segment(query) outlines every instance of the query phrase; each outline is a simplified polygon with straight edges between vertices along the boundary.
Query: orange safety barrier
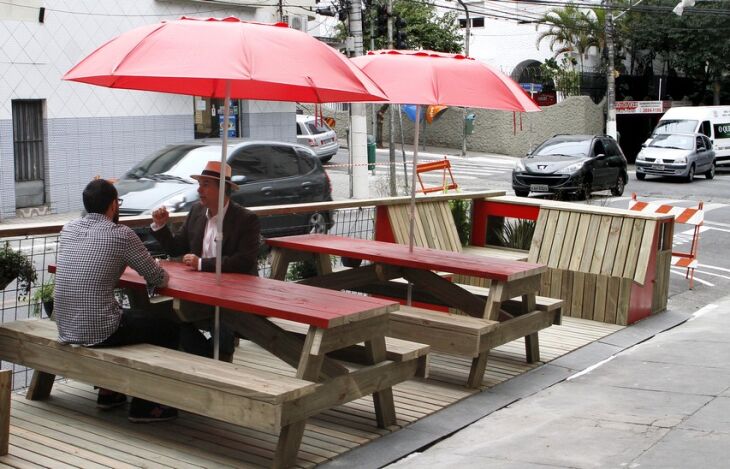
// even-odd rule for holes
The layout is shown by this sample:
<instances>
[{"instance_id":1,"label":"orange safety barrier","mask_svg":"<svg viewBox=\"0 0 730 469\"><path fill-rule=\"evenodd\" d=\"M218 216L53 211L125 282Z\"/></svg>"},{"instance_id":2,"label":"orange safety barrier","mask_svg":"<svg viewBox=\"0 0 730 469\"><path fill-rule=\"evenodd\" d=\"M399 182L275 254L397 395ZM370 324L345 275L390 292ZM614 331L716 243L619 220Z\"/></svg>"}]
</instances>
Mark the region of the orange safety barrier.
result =
<instances>
[{"instance_id":1,"label":"orange safety barrier","mask_svg":"<svg viewBox=\"0 0 730 469\"><path fill-rule=\"evenodd\" d=\"M630 210L640 211L650 213L670 214L674 215L676 224L682 224L693 225L694 229L689 252L672 251L672 256L671 265L673 266L687 269L685 278L689 278L689 289L693 288L694 273L698 265L697 255L700 231L704 221L704 215L703 202L700 200L697 207L680 207L639 201L633 192L629 207Z\"/></svg>"},{"instance_id":2,"label":"orange safety barrier","mask_svg":"<svg viewBox=\"0 0 730 469\"><path fill-rule=\"evenodd\" d=\"M457 189L458 185L455 181L451 168L450 162L445 156L444 159L440 161L436 161L418 164L416 167L416 171L419 183L421 187L419 192L426 193L438 192L440 191L445 192L452 189ZM421 177L421 173L433 171L439 171L437 170L443 171L443 181L441 186L426 187ZM450 182L447 182L447 175L450 180Z\"/></svg>"}]
</instances>

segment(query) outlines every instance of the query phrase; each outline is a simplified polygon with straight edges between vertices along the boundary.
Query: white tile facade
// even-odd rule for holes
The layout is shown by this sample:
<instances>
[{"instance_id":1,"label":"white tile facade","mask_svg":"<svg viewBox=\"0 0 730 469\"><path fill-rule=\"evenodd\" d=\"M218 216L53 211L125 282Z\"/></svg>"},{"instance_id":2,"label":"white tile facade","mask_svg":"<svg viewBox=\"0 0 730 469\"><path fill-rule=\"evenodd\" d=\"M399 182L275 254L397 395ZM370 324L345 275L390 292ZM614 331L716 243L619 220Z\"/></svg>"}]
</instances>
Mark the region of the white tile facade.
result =
<instances>
[{"instance_id":1,"label":"white tile facade","mask_svg":"<svg viewBox=\"0 0 730 469\"><path fill-rule=\"evenodd\" d=\"M113 89L62 81L60 77L76 63L108 40L135 27L185 15L211 17L236 16L243 19L264 20L270 13L252 8L182 0L46 0L42 2L28 1L26 5L42 4L45 8L44 23L38 22L38 14L24 14L25 20L0 15L0 219L15 216L14 166L12 122L12 101L22 99L44 99L47 136L46 201L55 213L80 209L80 193L86 183L95 175L110 177L119 176L146 155L168 143L191 140L194 134L193 98L188 96ZM243 131L255 138L281 138L287 133L283 129L292 129L285 140L293 140L294 105L285 103L253 103L248 106L254 114L247 118L250 128ZM291 126L286 113L291 113ZM280 117L278 125L272 118Z\"/></svg>"}]
</instances>

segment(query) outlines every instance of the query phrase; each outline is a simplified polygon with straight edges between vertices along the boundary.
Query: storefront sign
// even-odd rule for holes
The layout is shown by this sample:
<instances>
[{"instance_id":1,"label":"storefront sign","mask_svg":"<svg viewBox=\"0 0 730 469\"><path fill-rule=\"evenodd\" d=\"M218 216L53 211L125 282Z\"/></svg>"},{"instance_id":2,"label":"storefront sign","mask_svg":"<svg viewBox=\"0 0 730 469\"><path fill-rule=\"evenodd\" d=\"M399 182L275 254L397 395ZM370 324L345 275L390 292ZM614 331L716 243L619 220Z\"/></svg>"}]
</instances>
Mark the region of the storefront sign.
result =
<instances>
[{"instance_id":1,"label":"storefront sign","mask_svg":"<svg viewBox=\"0 0 730 469\"><path fill-rule=\"evenodd\" d=\"M660 114L664 112L663 101L616 101L615 104L616 114Z\"/></svg>"}]
</instances>

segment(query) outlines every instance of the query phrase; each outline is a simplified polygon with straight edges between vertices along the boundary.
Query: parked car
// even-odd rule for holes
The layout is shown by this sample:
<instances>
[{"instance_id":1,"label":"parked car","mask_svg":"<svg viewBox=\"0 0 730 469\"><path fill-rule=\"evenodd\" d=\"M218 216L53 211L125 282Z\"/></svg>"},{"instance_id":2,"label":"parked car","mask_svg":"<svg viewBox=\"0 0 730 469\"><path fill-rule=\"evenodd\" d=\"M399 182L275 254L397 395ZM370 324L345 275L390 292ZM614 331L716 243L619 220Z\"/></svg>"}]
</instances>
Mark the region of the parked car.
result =
<instances>
[{"instance_id":1,"label":"parked car","mask_svg":"<svg viewBox=\"0 0 730 469\"><path fill-rule=\"evenodd\" d=\"M306 146L312 149L323 163L328 161L339 151L339 145L336 132L329 127L326 123L321 121L313 116L296 114L297 136L297 142Z\"/></svg>"},{"instance_id":2,"label":"parked car","mask_svg":"<svg viewBox=\"0 0 730 469\"><path fill-rule=\"evenodd\" d=\"M693 181L696 174L704 174L707 179L714 179L716 164L716 155L711 141L706 135L698 133L691 133L685 134L676 133L672 134L657 134L653 136L644 144L636 159L636 178L643 181L647 175L680 177L689 182Z\"/></svg>"},{"instance_id":3,"label":"parked car","mask_svg":"<svg viewBox=\"0 0 730 469\"><path fill-rule=\"evenodd\" d=\"M228 150L228 161L232 170L232 179L240 188L230 196L233 200L247 207L332 201L332 189L329 177L313 151L299 144L267 141L240 141L230 140ZM198 200L197 183L189 175L200 174L208 161L221 159L221 140L201 140L188 143L169 145L148 157L125 173L115 184L123 203L119 211L122 216L149 214L156 208L164 205L171 212L186 212ZM265 216L261 218L262 234L266 237L329 231L333 223L333 215L329 211L321 212ZM162 250L149 233L149 228L143 228L136 231L151 252L158 253Z\"/></svg>"},{"instance_id":4,"label":"parked car","mask_svg":"<svg viewBox=\"0 0 730 469\"><path fill-rule=\"evenodd\" d=\"M608 135L557 135L548 139L516 164L512 177L512 186L517 196L527 197L530 192L569 193L578 193L587 197L594 191L609 189L614 196L622 196L627 179L627 161L616 141Z\"/></svg>"}]
</instances>

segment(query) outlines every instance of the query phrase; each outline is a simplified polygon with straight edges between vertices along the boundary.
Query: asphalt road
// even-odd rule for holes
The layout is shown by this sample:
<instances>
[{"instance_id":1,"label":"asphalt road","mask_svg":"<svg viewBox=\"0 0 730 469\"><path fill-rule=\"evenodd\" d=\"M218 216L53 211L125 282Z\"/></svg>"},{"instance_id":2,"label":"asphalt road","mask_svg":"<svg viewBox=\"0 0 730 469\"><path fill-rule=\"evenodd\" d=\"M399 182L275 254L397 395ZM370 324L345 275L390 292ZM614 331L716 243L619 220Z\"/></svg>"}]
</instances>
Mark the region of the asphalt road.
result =
<instances>
[{"instance_id":1,"label":"asphalt road","mask_svg":"<svg viewBox=\"0 0 730 469\"><path fill-rule=\"evenodd\" d=\"M588 200L575 200L571 202L622 208L627 208L632 192L642 200L685 207L697 206L698 201L704 201L705 222L701 232L698 254L700 265L695 274L695 291L710 300L722 297L730 288L730 251L727 244L730 240L730 171L718 171L714 180L708 180L703 176L698 176L694 182L690 183L664 178L649 178L643 181L637 181L632 167L629 167L629 183L623 197L612 197L609 191L596 193ZM516 158L499 155L472 155L465 157L449 155L455 180L463 190L484 190L493 189L504 190L512 196L511 171ZM378 150L375 173L370 175L371 196L387 195L388 179L388 150ZM346 149L342 149L326 166L337 185L346 184L348 154ZM690 251L693 226L677 224L675 228L674 251ZM670 296L686 291L688 284L683 270L671 268ZM445 151L419 152L419 162L442 159ZM443 174L424 176L426 185L438 185L442 183ZM403 167L400 149L397 154L399 181L403 182ZM410 161L411 153L406 150L406 160ZM347 189L339 186L340 192ZM448 153L457 153L454 149Z\"/></svg>"}]
</instances>

